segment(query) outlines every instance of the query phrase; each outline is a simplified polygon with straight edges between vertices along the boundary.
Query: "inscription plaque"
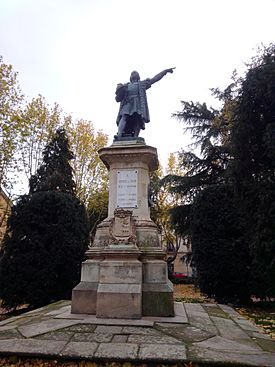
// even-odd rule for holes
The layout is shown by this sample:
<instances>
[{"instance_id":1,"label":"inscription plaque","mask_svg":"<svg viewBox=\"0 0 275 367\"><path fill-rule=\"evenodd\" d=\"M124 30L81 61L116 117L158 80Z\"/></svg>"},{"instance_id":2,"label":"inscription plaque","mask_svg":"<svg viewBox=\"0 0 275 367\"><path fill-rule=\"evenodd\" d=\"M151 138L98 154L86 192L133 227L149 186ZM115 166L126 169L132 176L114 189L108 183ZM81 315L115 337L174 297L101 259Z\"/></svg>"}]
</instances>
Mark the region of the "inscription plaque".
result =
<instances>
[{"instance_id":1,"label":"inscription plaque","mask_svg":"<svg viewBox=\"0 0 275 367\"><path fill-rule=\"evenodd\" d=\"M119 170L121 171L117 171L117 208L137 208L137 182L138 176L137 178L138 171L136 170Z\"/></svg>"}]
</instances>

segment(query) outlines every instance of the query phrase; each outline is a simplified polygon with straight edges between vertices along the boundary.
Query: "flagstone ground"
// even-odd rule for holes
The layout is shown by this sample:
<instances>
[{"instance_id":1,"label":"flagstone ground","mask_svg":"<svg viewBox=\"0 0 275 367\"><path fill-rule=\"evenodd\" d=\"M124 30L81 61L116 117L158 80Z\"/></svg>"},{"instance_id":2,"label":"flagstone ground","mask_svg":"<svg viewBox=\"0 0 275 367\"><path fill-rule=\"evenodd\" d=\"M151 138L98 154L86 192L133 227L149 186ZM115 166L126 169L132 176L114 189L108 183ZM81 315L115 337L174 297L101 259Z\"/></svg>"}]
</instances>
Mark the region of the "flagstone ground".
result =
<instances>
[{"instance_id":1,"label":"flagstone ground","mask_svg":"<svg viewBox=\"0 0 275 367\"><path fill-rule=\"evenodd\" d=\"M70 302L63 301L4 320L0 322L0 352L2 356L13 355L22 356L88 360L95 361L125 361L153 363L170 363L183 362L210 363L237 364L249 366L275 366L275 341L265 334L256 326L242 316L229 306L210 303L203 304L175 302L176 317L170 318L144 317L140 320L98 319L92 315L71 315L70 310Z\"/></svg>"}]
</instances>

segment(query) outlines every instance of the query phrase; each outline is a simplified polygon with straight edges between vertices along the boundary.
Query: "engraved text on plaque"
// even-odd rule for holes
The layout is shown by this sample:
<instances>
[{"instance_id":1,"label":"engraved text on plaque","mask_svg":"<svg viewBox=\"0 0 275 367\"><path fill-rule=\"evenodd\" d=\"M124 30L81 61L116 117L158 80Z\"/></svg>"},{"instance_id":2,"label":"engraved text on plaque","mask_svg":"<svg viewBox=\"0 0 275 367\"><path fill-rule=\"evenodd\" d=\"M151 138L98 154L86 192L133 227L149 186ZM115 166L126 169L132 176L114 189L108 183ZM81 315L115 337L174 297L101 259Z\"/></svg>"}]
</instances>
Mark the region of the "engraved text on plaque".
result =
<instances>
[{"instance_id":1,"label":"engraved text on plaque","mask_svg":"<svg viewBox=\"0 0 275 367\"><path fill-rule=\"evenodd\" d=\"M118 171L117 172L117 208L137 208L137 170L120 170Z\"/></svg>"}]
</instances>

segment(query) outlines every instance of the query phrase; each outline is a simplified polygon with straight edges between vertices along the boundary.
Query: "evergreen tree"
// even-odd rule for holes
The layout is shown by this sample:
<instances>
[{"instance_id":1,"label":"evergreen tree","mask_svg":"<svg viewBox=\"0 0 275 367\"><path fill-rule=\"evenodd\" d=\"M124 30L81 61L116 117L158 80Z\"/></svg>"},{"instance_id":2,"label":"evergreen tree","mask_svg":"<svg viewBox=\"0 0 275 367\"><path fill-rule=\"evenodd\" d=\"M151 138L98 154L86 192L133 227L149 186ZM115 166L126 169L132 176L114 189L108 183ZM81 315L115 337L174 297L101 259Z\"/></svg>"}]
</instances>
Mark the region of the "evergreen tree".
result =
<instances>
[{"instance_id":1,"label":"evergreen tree","mask_svg":"<svg viewBox=\"0 0 275 367\"><path fill-rule=\"evenodd\" d=\"M196 146L201 148L200 156L196 156L193 152L182 152L182 163L188 173L183 177L170 175L166 178L172 185L172 192L182 195L183 205L176 207L172 212L172 220L178 233L189 235L195 246L193 262L197 268L208 262L208 275L214 271L216 279L215 292L203 284L203 277L199 275L199 284L207 294L220 299L222 294L218 292L224 286L224 295L233 296L228 290L230 286L224 284L224 271L230 266L234 269L240 278L244 295L256 295L262 298L275 296L275 198L274 194L275 172L275 61L275 45L271 45L259 52L248 66L248 70L244 77L239 79L234 72L231 85L223 91L212 89L213 94L222 102L222 108L218 111L199 103L183 102L183 111L174 115L184 122L193 134ZM236 265L231 256L221 256L218 263L215 254L226 253L224 246L242 254L247 253L246 260L242 266ZM217 202L211 188L216 191L218 198L220 193L231 192L232 194L225 194ZM224 226L231 228L230 232L222 230L220 218L224 218ZM206 240L211 232L213 246L209 248ZM247 285L242 284L243 274L249 274ZM202 226L201 212L208 213ZM239 223L230 220L235 217L239 219ZM235 298L240 299L240 291ZM223 213L226 207L228 214ZM200 241L196 240L199 235Z\"/></svg>"},{"instance_id":2,"label":"evergreen tree","mask_svg":"<svg viewBox=\"0 0 275 367\"><path fill-rule=\"evenodd\" d=\"M234 195L232 185L212 185L204 189L196 198L192 206L190 224L190 233L192 240L192 249L193 253L192 260L195 265L197 280L201 291L221 303L228 302L237 302L245 303L249 301L250 295L247 285L249 281L249 271L250 259L248 246L243 239L242 233L243 229L238 210L233 199Z\"/></svg>"},{"instance_id":3,"label":"evergreen tree","mask_svg":"<svg viewBox=\"0 0 275 367\"><path fill-rule=\"evenodd\" d=\"M49 144L48 144L43 152L43 163L38 169L36 174L31 177L30 182L30 194L41 191L53 190L74 195L75 191L72 168L69 162L75 157L69 148L69 144L65 129L61 128L57 130L55 135Z\"/></svg>"},{"instance_id":4,"label":"evergreen tree","mask_svg":"<svg viewBox=\"0 0 275 367\"><path fill-rule=\"evenodd\" d=\"M245 224L244 236L249 244L252 257L251 276L250 288L252 293L262 298L275 296L275 196L274 192L275 182L275 151L274 147L275 141L275 45L270 45L257 55L248 66L249 70L240 84L240 92L238 96L238 107L236 111L236 120L232 129L232 152L234 156L232 163L232 175L237 194L237 199L242 210L242 217Z\"/></svg>"},{"instance_id":5,"label":"evergreen tree","mask_svg":"<svg viewBox=\"0 0 275 367\"><path fill-rule=\"evenodd\" d=\"M13 208L8 223L8 233L5 238L0 258L0 296L4 307L13 308L22 304L29 304L32 308L64 298L69 298L73 287L79 282L81 262L89 242L89 221L84 205L74 195L74 183L72 177L72 172L69 162L73 155L70 151L64 130L59 130L49 145L45 148L43 162L36 175L32 178L30 194L22 196Z\"/></svg>"}]
</instances>

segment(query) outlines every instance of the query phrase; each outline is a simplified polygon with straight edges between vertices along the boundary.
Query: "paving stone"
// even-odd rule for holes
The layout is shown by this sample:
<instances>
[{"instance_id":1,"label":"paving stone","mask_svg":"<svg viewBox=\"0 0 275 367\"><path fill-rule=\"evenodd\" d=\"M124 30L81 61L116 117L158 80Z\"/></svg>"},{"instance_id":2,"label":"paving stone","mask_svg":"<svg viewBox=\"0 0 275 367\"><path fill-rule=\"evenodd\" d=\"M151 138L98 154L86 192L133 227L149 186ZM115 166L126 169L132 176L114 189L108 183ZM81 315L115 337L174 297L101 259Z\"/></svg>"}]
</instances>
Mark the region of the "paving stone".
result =
<instances>
[{"instance_id":1,"label":"paving stone","mask_svg":"<svg viewBox=\"0 0 275 367\"><path fill-rule=\"evenodd\" d=\"M259 332L260 330L261 329L248 320L244 319L235 319L236 323L243 329L247 331L252 331Z\"/></svg>"},{"instance_id":2,"label":"paving stone","mask_svg":"<svg viewBox=\"0 0 275 367\"><path fill-rule=\"evenodd\" d=\"M22 338L22 336L14 327L6 330L1 331L0 334L0 340L5 339L11 339L13 338L18 339Z\"/></svg>"},{"instance_id":3,"label":"paving stone","mask_svg":"<svg viewBox=\"0 0 275 367\"><path fill-rule=\"evenodd\" d=\"M47 305L49 306L45 306L32 310L25 313L23 314L28 315L30 315L31 316L35 314L42 314L46 312L48 310L52 308L51 305Z\"/></svg>"},{"instance_id":4,"label":"paving stone","mask_svg":"<svg viewBox=\"0 0 275 367\"><path fill-rule=\"evenodd\" d=\"M112 341L112 343L126 343L128 338L128 335L114 335Z\"/></svg>"},{"instance_id":5,"label":"paving stone","mask_svg":"<svg viewBox=\"0 0 275 367\"><path fill-rule=\"evenodd\" d=\"M35 339L44 340L49 340L64 341L68 342L72 337L74 334L73 332L63 331L54 331L56 332L51 332L34 337Z\"/></svg>"},{"instance_id":6,"label":"paving stone","mask_svg":"<svg viewBox=\"0 0 275 367\"><path fill-rule=\"evenodd\" d=\"M66 320L48 319L50 320L46 320L38 322L38 321L33 323L27 324L19 327L18 329L21 334L26 337L31 337L35 336L49 332L64 328L77 323L79 322L75 320Z\"/></svg>"},{"instance_id":7,"label":"paving stone","mask_svg":"<svg viewBox=\"0 0 275 367\"><path fill-rule=\"evenodd\" d=\"M274 341L266 335L255 325L240 315L232 308L226 305L206 304L187 304L185 308L181 302L176 303L178 308L178 315L182 312L182 316L161 318L157 317L147 317L140 320L98 319L93 315L71 315L68 301L47 306L29 313L14 317L0 322L0 353L36 356L57 356L81 358L101 359L110 361L119 360L139 360L150 361L154 363L163 362L201 361L205 364L213 362L228 363L241 363L253 366L275 366L275 352ZM182 309L186 311L190 324L184 322L184 313ZM25 337L31 339L23 339L21 331Z\"/></svg>"},{"instance_id":8,"label":"paving stone","mask_svg":"<svg viewBox=\"0 0 275 367\"><path fill-rule=\"evenodd\" d=\"M201 313L207 315L207 313L204 309L201 304L191 303L184 303L184 306L188 316L190 315L188 314L194 314Z\"/></svg>"},{"instance_id":9,"label":"paving stone","mask_svg":"<svg viewBox=\"0 0 275 367\"><path fill-rule=\"evenodd\" d=\"M252 353L259 353L260 350L258 345L255 343L247 345L247 344L239 341L235 341L227 339L224 338L219 336L216 336L201 342L193 343L194 346L201 348L207 348L212 350L227 351L233 351L247 353L251 352Z\"/></svg>"},{"instance_id":10,"label":"paving stone","mask_svg":"<svg viewBox=\"0 0 275 367\"><path fill-rule=\"evenodd\" d=\"M73 336L72 341L79 342L99 342L97 343L106 342L110 342L113 337L113 334L111 333L100 333L94 332L96 333L77 333Z\"/></svg>"},{"instance_id":11,"label":"paving stone","mask_svg":"<svg viewBox=\"0 0 275 367\"><path fill-rule=\"evenodd\" d=\"M166 336L164 333L162 336L158 336L140 335L130 335L128 338L128 343L135 343L139 344L143 343L158 344L182 344L180 343L182 342L175 338L170 336Z\"/></svg>"},{"instance_id":12,"label":"paving stone","mask_svg":"<svg viewBox=\"0 0 275 367\"><path fill-rule=\"evenodd\" d=\"M160 330L167 334L187 343L193 342L197 342L202 341L211 337L215 336L215 334L209 332L198 328L187 325L174 327L172 329L169 325L168 328L165 324L161 323L163 324L157 324L156 327Z\"/></svg>"},{"instance_id":13,"label":"paving stone","mask_svg":"<svg viewBox=\"0 0 275 367\"><path fill-rule=\"evenodd\" d=\"M35 316L22 316L17 319L15 319L8 324L9 326L13 326L18 327L18 326L26 324L34 321L35 320L40 320L41 318L41 316L33 315Z\"/></svg>"},{"instance_id":14,"label":"paving stone","mask_svg":"<svg viewBox=\"0 0 275 367\"><path fill-rule=\"evenodd\" d=\"M17 320L21 318L23 316L18 316L14 317L11 317L4 320L0 321L0 327L1 327L8 324L12 323L12 322Z\"/></svg>"},{"instance_id":15,"label":"paving stone","mask_svg":"<svg viewBox=\"0 0 275 367\"><path fill-rule=\"evenodd\" d=\"M72 332L94 332L96 325L88 324L75 324L77 325L70 326L65 329L64 330Z\"/></svg>"},{"instance_id":16,"label":"paving stone","mask_svg":"<svg viewBox=\"0 0 275 367\"><path fill-rule=\"evenodd\" d=\"M274 352L275 354L275 340L270 339L266 339L260 338L255 340L257 341L257 342L263 350L269 352Z\"/></svg>"},{"instance_id":17,"label":"paving stone","mask_svg":"<svg viewBox=\"0 0 275 367\"><path fill-rule=\"evenodd\" d=\"M39 308L31 311L26 312L25 315L31 315L31 316L35 314L39 314L41 315L46 313L50 311L51 310L56 310L62 308L62 307L70 305L70 301L66 301L62 300Z\"/></svg>"},{"instance_id":18,"label":"paving stone","mask_svg":"<svg viewBox=\"0 0 275 367\"><path fill-rule=\"evenodd\" d=\"M70 305L66 305L68 306L64 306L60 308L53 310L47 313L44 314L47 316L51 316L51 315L53 316L61 314L67 311L70 311L71 307Z\"/></svg>"},{"instance_id":19,"label":"paving stone","mask_svg":"<svg viewBox=\"0 0 275 367\"><path fill-rule=\"evenodd\" d=\"M98 348L94 356L98 358L108 359L112 360L116 359L123 360L132 360L137 358L139 348L137 344L115 343L101 343Z\"/></svg>"},{"instance_id":20,"label":"paving stone","mask_svg":"<svg viewBox=\"0 0 275 367\"><path fill-rule=\"evenodd\" d=\"M219 307L226 313L232 317L238 317L236 318L241 317L242 317L236 310L229 306L228 305L218 304Z\"/></svg>"},{"instance_id":21,"label":"paving stone","mask_svg":"<svg viewBox=\"0 0 275 367\"><path fill-rule=\"evenodd\" d=\"M138 358L142 360L161 361L167 361L171 362L178 361L182 362L182 361L186 360L186 349L184 345L169 345L169 346L157 344L141 344L140 347Z\"/></svg>"},{"instance_id":22,"label":"paving stone","mask_svg":"<svg viewBox=\"0 0 275 367\"><path fill-rule=\"evenodd\" d=\"M79 357L86 358L93 357L96 350L98 346L98 343L94 342L69 342L66 347L60 354L60 356L67 357Z\"/></svg>"},{"instance_id":23,"label":"paving stone","mask_svg":"<svg viewBox=\"0 0 275 367\"><path fill-rule=\"evenodd\" d=\"M208 315L205 315L207 316L198 313L197 315L189 315L189 321L190 325L199 329L204 330L212 334L213 334L217 335L218 333L217 329L212 321Z\"/></svg>"},{"instance_id":24,"label":"paving stone","mask_svg":"<svg viewBox=\"0 0 275 367\"><path fill-rule=\"evenodd\" d=\"M247 331L247 334L253 339L259 339L257 338L264 339L268 339L269 341L270 337L270 336L260 331L259 332L251 331Z\"/></svg>"},{"instance_id":25,"label":"paving stone","mask_svg":"<svg viewBox=\"0 0 275 367\"><path fill-rule=\"evenodd\" d=\"M188 322L185 317L178 316L172 317L161 317L149 316L145 316L142 318L144 321L151 322L152 327L153 326L155 322L172 323L177 323L184 324ZM149 325L143 325L146 326L151 326Z\"/></svg>"},{"instance_id":26,"label":"paving stone","mask_svg":"<svg viewBox=\"0 0 275 367\"><path fill-rule=\"evenodd\" d=\"M184 305L186 310L188 319L190 324L195 327L202 330L208 331L208 332L213 334L217 334L217 330L212 321L207 313L203 308L201 304L185 303Z\"/></svg>"},{"instance_id":27,"label":"paving stone","mask_svg":"<svg viewBox=\"0 0 275 367\"><path fill-rule=\"evenodd\" d=\"M237 326L235 322L234 321L230 319L226 319L218 317L211 316L210 319L213 321L219 332L222 337L230 339L245 339L250 340L250 338L244 331L244 330Z\"/></svg>"},{"instance_id":28,"label":"paving stone","mask_svg":"<svg viewBox=\"0 0 275 367\"><path fill-rule=\"evenodd\" d=\"M8 325L10 324L6 325L0 326L0 333L3 331L11 330L16 328L16 325Z\"/></svg>"},{"instance_id":29,"label":"paving stone","mask_svg":"<svg viewBox=\"0 0 275 367\"><path fill-rule=\"evenodd\" d=\"M275 367L275 354L267 353L249 353L230 351L224 351L226 350L219 351L211 349L191 346L188 351L188 359L197 362L201 362L205 363L214 362L223 364L227 362L233 364L243 364L251 366L256 366Z\"/></svg>"},{"instance_id":30,"label":"paving stone","mask_svg":"<svg viewBox=\"0 0 275 367\"><path fill-rule=\"evenodd\" d=\"M112 326L100 325L96 327L95 332L100 333L105 333L120 334L122 331L122 327L120 326Z\"/></svg>"},{"instance_id":31,"label":"paving stone","mask_svg":"<svg viewBox=\"0 0 275 367\"><path fill-rule=\"evenodd\" d=\"M186 324L178 323L172 323L164 322L166 323L160 322L156 322L154 326L155 328L156 326L157 325L170 328L181 327L186 327Z\"/></svg>"},{"instance_id":32,"label":"paving stone","mask_svg":"<svg viewBox=\"0 0 275 367\"><path fill-rule=\"evenodd\" d=\"M58 355L67 343L64 341L45 341L33 339L9 339L7 340L1 340L0 347L0 352L8 354L13 353L26 355L31 354L29 355L39 356L44 355L42 356L48 355L46 356Z\"/></svg>"},{"instance_id":33,"label":"paving stone","mask_svg":"<svg viewBox=\"0 0 275 367\"><path fill-rule=\"evenodd\" d=\"M156 336L161 335L161 332L157 330L152 328L136 327L131 327L127 326L129 327L123 327L122 332L124 334L132 334L149 335Z\"/></svg>"},{"instance_id":34,"label":"paving stone","mask_svg":"<svg viewBox=\"0 0 275 367\"><path fill-rule=\"evenodd\" d=\"M184 306L182 302L174 302L174 306L175 316L179 316L183 318L183 322L188 322L187 316Z\"/></svg>"},{"instance_id":35,"label":"paving stone","mask_svg":"<svg viewBox=\"0 0 275 367\"><path fill-rule=\"evenodd\" d=\"M203 309L206 311L209 316L213 316L223 318L227 318L227 320L229 316L219 307L216 305L202 305Z\"/></svg>"},{"instance_id":36,"label":"paving stone","mask_svg":"<svg viewBox=\"0 0 275 367\"><path fill-rule=\"evenodd\" d=\"M85 324L106 325L110 325L119 326L123 325L127 326L144 326L153 327L154 323L154 320L150 320L148 317L144 317L141 319L113 319L97 318L96 315L78 314L73 314L72 315L70 311L68 311L61 314L55 316L56 319L68 319L79 320L79 324L81 322ZM163 318L157 318L159 320L158 321Z\"/></svg>"}]
</instances>

